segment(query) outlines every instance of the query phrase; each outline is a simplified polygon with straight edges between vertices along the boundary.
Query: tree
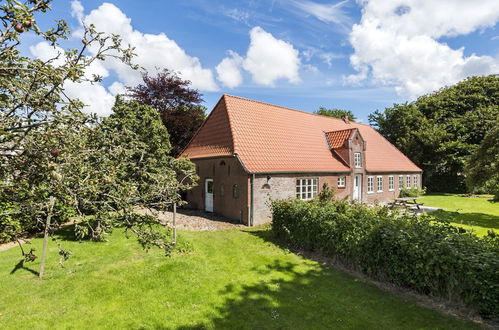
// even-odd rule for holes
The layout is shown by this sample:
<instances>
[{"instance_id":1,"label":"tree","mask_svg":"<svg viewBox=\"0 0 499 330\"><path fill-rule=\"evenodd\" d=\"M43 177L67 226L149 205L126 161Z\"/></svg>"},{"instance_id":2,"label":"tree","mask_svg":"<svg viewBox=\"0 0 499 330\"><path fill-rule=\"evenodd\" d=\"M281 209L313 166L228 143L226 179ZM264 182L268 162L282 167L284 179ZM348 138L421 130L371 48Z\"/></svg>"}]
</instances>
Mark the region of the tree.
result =
<instances>
[{"instance_id":1,"label":"tree","mask_svg":"<svg viewBox=\"0 0 499 330\"><path fill-rule=\"evenodd\" d=\"M205 118L205 107L201 106L202 96L198 90L190 88L190 81L184 80L174 72L167 69L163 69L156 76L152 77L146 72L142 74L143 84L128 88L128 96L137 101L151 106L158 111L170 135L171 149L171 155L178 156L187 145L197 130L201 125Z\"/></svg>"},{"instance_id":2,"label":"tree","mask_svg":"<svg viewBox=\"0 0 499 330\"><path fill-rule=\"evenodd\" d=\"M495 125L495 121L499 114L499 75L494 75L482 77L472 77L452 86L443 88L433 93L419 97L416 101L410 103L398 104L381 112L377 110L369 116L370 123L384 136L404 153L424 171L424 183L431 191L462 192L466 190L464 174L465 161L481 143L486 133Z\"/></svg>"},{"instance_id":3,"label":"tree","mask_svg":"<svg viewBox=\"0 0 499 330\"><path fill-rule=\"evenodd\" d=\"M471 193L478 191L493 193L495 201L499 201L499 120L493 129L488 132L479 146L466 162L465 172L466 176L466 183L468 188Z\"/></svg>"},{"instance_id":4,"label":"tree","mask_svg":"<svg viewBox=\"0 0 499 330\"><path fill-rule=\"evenodd\" d=\"M320 107L319 110L315 111L314 114L315 114L332 117L342 119L346 115L349 121L354 121L357 119L353 112L349 110L344 110L335 108L331 109L328 109L324 107Z\"/></svg>"}]
</instances>

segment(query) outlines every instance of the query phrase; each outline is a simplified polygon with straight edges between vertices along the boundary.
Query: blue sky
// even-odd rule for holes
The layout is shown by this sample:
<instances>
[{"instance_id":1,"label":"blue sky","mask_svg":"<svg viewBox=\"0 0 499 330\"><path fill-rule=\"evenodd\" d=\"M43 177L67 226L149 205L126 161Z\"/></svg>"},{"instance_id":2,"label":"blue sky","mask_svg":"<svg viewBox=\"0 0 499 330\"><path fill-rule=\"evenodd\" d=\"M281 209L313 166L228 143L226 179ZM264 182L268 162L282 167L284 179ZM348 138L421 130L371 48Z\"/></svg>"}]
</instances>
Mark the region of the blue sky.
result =
<instances>
[{"instance_id":1,"label":"blue sky","mask_svg":"<svg viewBox=\"0 0 499 330\"><path fill-rule=\"evenodd\" d=\"M74 32L75 38L60 46L64 48L78 44L79 19L86 24L94 23L100 31L123 33L126 41L136 46L139 55L135 61L149 70L159 67L166 67L178 71L203 93L209 111L224 92L306 111L315 111L319 106L350 109L365 123L370 112L400 102L410 101L418 96L473 75L499 73L499 0L484 0L477 2L458 0L413 0L327 1L281 0L216 1L211 0L167 1L154 0L142 1L70 1L54 0L52 12L37 19L44 25L56 18L65 18ZM109 63L94 70L106 72L102 87L74 88L74 96L82 98L92 111L105 114L113 95L126 86L137 82L137 75ZM27 36L26 50L39 57L47 56L47 49Z\"/></svg>"}]
</instances>

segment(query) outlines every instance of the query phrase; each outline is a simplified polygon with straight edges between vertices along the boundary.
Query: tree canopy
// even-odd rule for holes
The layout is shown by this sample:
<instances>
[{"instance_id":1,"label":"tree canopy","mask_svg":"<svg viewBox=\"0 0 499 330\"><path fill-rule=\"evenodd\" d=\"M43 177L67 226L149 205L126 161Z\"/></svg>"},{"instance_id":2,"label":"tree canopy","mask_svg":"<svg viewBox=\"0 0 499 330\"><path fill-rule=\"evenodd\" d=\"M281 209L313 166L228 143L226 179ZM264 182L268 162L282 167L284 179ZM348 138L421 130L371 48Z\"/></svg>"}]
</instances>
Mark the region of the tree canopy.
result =
<instances>
[{"instance_id":1,"label":"tree canopy","mask_svg":"<svg viewBox=\"0 0 499 330\"><path fill-rule=\"evenodd\" d=\"M128 88L128 96L137 101L151 106L158 111L170 135L170 141L172 146L171 155L178 156L183 150L201 125L205 118L205 107L199 105L203 100L199 91L190 87L190 81L181 79L175 72L165 69L155 76L151 76L146 72L142 73L143 84Z\"/></svg>"},{"instance_id":2,"label":"tree canopy","mask_svg":"<svg viewBox=\"0 0 499 330\"><path fill-rule=\"evenodd\" d=\"M483 140L485 135L496 125L496 120L499 116L499 75L494 75L479 77L471 77L455 85L443 88L438 91L420 97L414 102L401 104L397 104L382 111L376 111L369 116L369 123L420 167L424 170L424 183L430 191L463 192L466 188L465 184L464 169L466 160L478 147Z\"/></svg>"},{"instance_id":3,"label":"tree canopy","mask_svg":"<svg viewBox=\"0 0 499 330\"><path fill-rule=\"evenodd\" d=\"M337 118L342 118L345 116L347 117L349 121L356 121L356 117L353 113L353 112L349 110L338 109L336 108L330 109L323 107L321 107L316 111L313 113L315 114L332 117Z\"/></svg>"}]
</instances>

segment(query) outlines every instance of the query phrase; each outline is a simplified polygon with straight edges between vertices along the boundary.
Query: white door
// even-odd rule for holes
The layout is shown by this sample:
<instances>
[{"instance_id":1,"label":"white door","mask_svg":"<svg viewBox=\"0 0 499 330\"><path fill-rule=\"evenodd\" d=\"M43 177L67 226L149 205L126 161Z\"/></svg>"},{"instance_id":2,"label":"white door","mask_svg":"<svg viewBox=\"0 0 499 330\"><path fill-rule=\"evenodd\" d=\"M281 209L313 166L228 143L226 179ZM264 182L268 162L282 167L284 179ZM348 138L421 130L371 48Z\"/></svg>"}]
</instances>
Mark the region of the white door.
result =
<instances>
[{"instance_id":1,"label":"white door","mask_svg":"<svg viewBox=\"0 0 499 330\"><path fill-rule=\"evenodd\" d=\"M205 211L209 212L213 212L213 180L211 179L206 179L205 184Z\"/></svg>"},{"instance_id":2,"label":"white door","mask_svg":"<svg viewBox=\"0 0 499 330\"><path fill-rule=\"evenodd\" d=\"M353 200L361 202L361 191L362 175L355 175L354 179L353 196Z\"/></svg>"}]
</instances>

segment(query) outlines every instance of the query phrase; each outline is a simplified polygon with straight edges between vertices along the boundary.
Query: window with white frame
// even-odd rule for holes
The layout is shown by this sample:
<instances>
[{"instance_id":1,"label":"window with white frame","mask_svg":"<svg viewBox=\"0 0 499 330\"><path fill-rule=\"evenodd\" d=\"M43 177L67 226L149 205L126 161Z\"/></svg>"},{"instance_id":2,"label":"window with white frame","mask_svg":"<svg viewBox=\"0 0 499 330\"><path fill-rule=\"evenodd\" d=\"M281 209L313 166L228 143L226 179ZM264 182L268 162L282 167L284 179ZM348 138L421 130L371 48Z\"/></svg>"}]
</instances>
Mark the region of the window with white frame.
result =
<instances>
[{"instance_id":1,"label":"window with white frame","mask_svg":"<svg viewBox=\"0 0 499 330\"><path fill-rule=\"evenodd\" d=\"M340 176L339 178L338 176L337 182L337 186L340 187L345 187L346 185L346 177L344 176Z\"/></svg>"},{"instance_id":2,"label":"window with white frame","mask_svg":"<svg viewBox=\"0 0 499 330\"><path fill-rule=\"evenodd\" d=\"M316 197L317 195L317 178L307 178L305 179L297 179L296 182L296 198L303 200L310 200Z\"/></svg>"},{"instance_id":3,"label":"window with white frame","mask_svg":"<svg viewBox=\"0 0 499 330\"><path fill-rule=\"evenodd\" d=\"M393 191L394 189L394 176L389 176L389 191Z\"/></svg>"},{"instance_id":4,"label":"window with white frame","mask_svg":"<svg viewBox=\"0 0 499 330\"><path fill-rule=\"evenodd\" d=\"M404 186L404 177L403 175L399 175L399 190L402 190Z\"/></svg>"},{"instance_id":5,"label":"window with white frame","mask_svg":"<svg viewBox=\"0 0 499 330\"><path fill-rule=\"evenodd\" d=\"M369 176L367 179L367 193L373 193L374 191L374 178L373 176Z\"/></svg>"},{"instance_id":6,"label":"window with white frame","mask_svg":"<svg viewBox=\"0 0 499 330\"><path fill-rule=\"evenodd\" d=\"M359 152L355 152L354 155L354 167L356 168L360 168L362 167L361 160L361 153Z\"/></svg>"},{"instance_id":7,"label":"window with white frame","mask_svg":"<svg viewBox=\"0 0 499 330\"><path fill-rule=\"evenodd\" d=\"M406 187L409 188L411 187L411 177L412 176L408 175L406 177Z\"/></svg>"},{"instance_id":8,"label":"window with white frame","mask_svg":"<svg viewBox=\"0 0 499 330\"><path fill-rule=\"evenodd\" d=\"M418 177L419 176L415 175L413 177L413 187L417 187L416 188L418 187Z\"/></svg>"},{"instance_id":9,"label":"window with white frame","mask_svg":"<svg viewBox=\"0 0 499 330\"><path fill-rule=\"evenodd\" d=\"M383 177L381 176L377 176L377 192L382 192L383 190Z\"/></svg>"}]
</instances>

